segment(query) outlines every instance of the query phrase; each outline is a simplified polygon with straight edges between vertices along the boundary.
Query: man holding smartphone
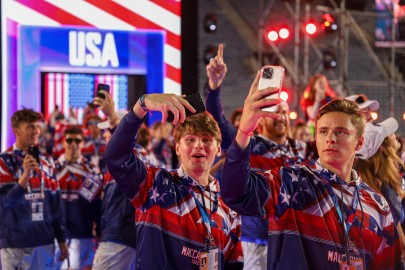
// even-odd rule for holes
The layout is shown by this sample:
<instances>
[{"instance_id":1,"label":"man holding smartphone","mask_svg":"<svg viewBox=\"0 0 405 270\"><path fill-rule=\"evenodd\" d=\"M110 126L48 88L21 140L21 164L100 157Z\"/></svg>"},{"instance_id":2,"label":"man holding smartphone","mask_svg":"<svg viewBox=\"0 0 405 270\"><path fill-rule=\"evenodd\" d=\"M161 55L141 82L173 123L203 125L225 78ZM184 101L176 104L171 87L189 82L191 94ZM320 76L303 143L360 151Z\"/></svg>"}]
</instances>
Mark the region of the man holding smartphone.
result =
<instances>
[{"instance_id":1,"label":"man holding smartphone","mask_svg":"<svg viewBox=\"0 0 405 270\"><path fill-rule=\"evenodd\" d=\"M252 151L250 158L250 165L252 170L259 171L266 171L281 165L291 165L298 164L312 157L313 151L310 144L292 139L288 137L290 131L289 110L289 105L285 102L280 102L275 113L280 116L277 118L263 117L260 122L259 134L255 134L251 133L251 142L250 147ZM268 234L269 228L275 224L270 220L252 216L242 215L242 245L244 253L244 269L266 269L268 248L277 248L268 241ZM206 68L208 80L207 87L207 109L214 117L219 124L223 139L222 148L227 149L235 137L238 129L231 124L222 111L222 106L220 97L221 91L221 86L227 71L227 67L223 58L223 45L219 44L217 56L210 61Z\"/></svg>"},{"instance_id":2,"label":"man holding smartphone","mask_svg":"<svg viewBox=\"0 0 405 270\"><path fill-rule=\"evenodd\" d=\"M252 132L263 117L279 118L278 114L260 110L262 106L276 104L277 100L263 99L265 95L272 93L272 89L257 91L259 77L257 76L251 87L246 99L238 133L228 150L226 159L222 172L220 185L224 201L239 213L271 219L275 221L275 226L269 228L268 238L269 244L276 243L268 249L267 269L402 269L402 257L401 246L389 205L382 195L370 188L353 168L355 153L364 145L364 116L356 103L348 100L334 100L321 107L315 121L316 135L316 146L318 150L319 158L294 166L278 166L269 171L257 172L250 170L249 160L252 149L252 137L247 135Z\"/></svg>"},{"instance_id":3,"label":"man holding smartphone","mask_svg":"<svg viewBox=\"0 0 405 270\"><path fill-rule=\"evenodd\" d=\"M193 113L197 111L183 97L170 94L149 94L137 102L129 113L123 118L109 141L105 155L108 169L118 186L127 196L136 210L137 246L137 269L241 269L243 259L239 240L240 232L240 217L222 202L218 181L208 174L215 158L221 151L220 147L221 137L218 125L209 113L204 112L186 118L186 108ZM182 162L181 167L176 170L168 170L145 165L133 152L134 140L148 111L160 111L162 115L162 123L166 122L169 110L173 113L174 135L176 153ZM210 264L211 268L202 268L207 266L206 261Z\"/></svg>"},{"instance_id":4,"label":"man holding smartphone","mask_svg":"<svg viewBox=\"0 0 405 270\"><path fill-rule=\"evenodd\" d=\"M39 164L34 157L28 153L29 146L38 144L42 115L30 109L22 109L14 113L11 120L13 129L16 139L15 144L0 155L0 235L1 263L3 269L54 269L54 241L56 237L61 253L59 259L63 260L67 257L68 251L65 239L65 220L58 183L55 179L55 168L52 158L41 155Z\"/></svg>"}]
</instances>

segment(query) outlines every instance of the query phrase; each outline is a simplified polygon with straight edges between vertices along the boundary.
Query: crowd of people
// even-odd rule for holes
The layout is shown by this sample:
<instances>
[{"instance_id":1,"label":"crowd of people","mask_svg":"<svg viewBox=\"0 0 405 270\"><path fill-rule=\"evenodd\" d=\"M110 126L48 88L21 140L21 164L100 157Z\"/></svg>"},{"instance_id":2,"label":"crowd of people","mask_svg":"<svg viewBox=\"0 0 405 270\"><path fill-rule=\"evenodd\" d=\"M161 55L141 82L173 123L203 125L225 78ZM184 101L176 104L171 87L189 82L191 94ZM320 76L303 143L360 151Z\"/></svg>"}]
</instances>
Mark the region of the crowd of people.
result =
<instances>
[{"instance_id":1,"label":"crowd of people","mask_svg":"<svg viewBox=\"0 0 405 270\"><path fill-rule=\"evenodd\" d=\"M85 114L80 126L72 111L67 118L57 109L46 122L40 113L30 109L21 109L13 114L11 122L16 142L0 155L0 269L294 269L404 269L405 243L405 183L402 139L396 134L399 124L393 117L375 123L370 113L379 110L379 103L361 94L338 98L329 85L325 75L316 75L311 78L301 100L303 119L291 124L288 103L279 99L264 99L279 90L274 88L258 89L260 72L256 77L247 93L243 108L237 108L229 119L222 110L221 93L227 72L223 45L219 45L218 53L207 65L206 103L207 111L186 117L186 111L196 112L183 96L171 94L148 94L141 97L129 111L115 111L115 105L108 92L103 91L105 97L95 97ZM162 113L162 121L149 127L145 125L145 116L154 111ZM275 113L261 109L269 106L277 106ZM29 149L39 145L39 156ZM174 115L173 123L167 123L169 112ZM106 119L100 118L96 111L101 111Z\"/></svg>"}]
</instances>

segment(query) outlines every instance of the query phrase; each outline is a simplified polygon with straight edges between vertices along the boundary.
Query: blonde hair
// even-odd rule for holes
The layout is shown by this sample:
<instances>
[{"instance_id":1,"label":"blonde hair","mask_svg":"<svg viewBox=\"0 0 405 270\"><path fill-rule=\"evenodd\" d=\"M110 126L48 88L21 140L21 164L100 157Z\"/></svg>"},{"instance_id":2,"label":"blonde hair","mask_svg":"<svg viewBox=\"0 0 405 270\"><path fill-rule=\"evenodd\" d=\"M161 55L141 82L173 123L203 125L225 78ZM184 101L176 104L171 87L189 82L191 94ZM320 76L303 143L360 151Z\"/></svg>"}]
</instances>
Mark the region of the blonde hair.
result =
<instances>
[{"instance_id":1,"label":"blonde hair","mask_svg":"<svg viewBox=\"0 0 405 270\"><path fill-rule=\"evenodd\" d=\"M404 164L400 157L397 155L396 151L389 141L389 137L386 137L383 142L376 154L375 154L367 160L357 159L355 163L355 168L360 174L363 180L371 187L376 190L380 192L383 185L390 185L402 199L405 194L401 187L401 176L399 168L404 166Z\"/></svg>"}]
</instances>

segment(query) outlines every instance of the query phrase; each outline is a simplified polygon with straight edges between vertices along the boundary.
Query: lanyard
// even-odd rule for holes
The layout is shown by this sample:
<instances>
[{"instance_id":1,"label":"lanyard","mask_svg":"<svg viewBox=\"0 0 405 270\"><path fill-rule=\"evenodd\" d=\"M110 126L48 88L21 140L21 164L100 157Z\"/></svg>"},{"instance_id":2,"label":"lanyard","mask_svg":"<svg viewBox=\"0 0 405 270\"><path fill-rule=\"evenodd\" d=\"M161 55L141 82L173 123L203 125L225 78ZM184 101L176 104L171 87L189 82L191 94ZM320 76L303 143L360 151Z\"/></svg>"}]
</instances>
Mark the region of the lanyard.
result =
<instances>
[{"instance_id":1,"label":"lanyard","mask_svg":"<svg viewBox=\"0 0 405 270\"><path fill-rule=\"evenodd\" d=\"M354 220L357 207L359 202L359 198L357 190L358 188L356 183L354 194L353 197L352 209L350 209L350 213L346 219L344 219L343 210L339 205L337 198L337 196L334 191L330 183L322 177L321 180L313 170L304 165L303 168L312 174L318 181L322 181L328 191L337 211L339 216L339 220L343 227L344 235L344 240L346 252L347 261L350 265L349 247L348 246L350 241L349 232ZM343 190L341 190L342 194L342 204L344 203L343 198Z\"/></svg>"},{"instance_id":2,"label":"lanyard","mask_svg":"<svg viewBox=\"0 0 405 270\"><path fill-rule=\"evenodd\" d=\"M344 228L345 236L348 236L348 232L349 232L354 220L357 207L359 202L359 198L357 190L358 188L357 184L356 184L354 193L353 198L352 207L350 210L350 214L346 217L348 218L344 219L343 210L340 206L338 202L337 196L333 190L333 189L329 181L325 180L324 178L320 179L319 178L314 171L306 166L303 166L303 168L311 173L318 181L322 181L327 189L331 197L336 209L338 213L340 222L344 225ZM342 204L343 202L343 195L342 197Z\"/></svg>"},{"instance_id":3,"label":"lanyard","mask_svg":"<svg viewBox=\"0 0 405 270\"><path fill-rule=\"evenodd\" d=\"M358 194L355 189L355 191L353 197L352 210L351 208L350 213L346 219L344 219L343 212L338 203L336 194L333 191L329 183L329 185L328 189L330 189L333 202L337 210L340 220L342 223L344 227L345 236L349 238L349 232L354 220L355 215L357 207L359 202L359 198ZM354 188L357 189L357 186Z\"/></svg>"},{"instance_id":4,"label":"lanyard","mask_svg":"<svg viewBox=\"0 0 405 270\"><path fill-rule=\"evenodd\" d=\"M210 216L208 216L206 207L205 206L205 201L203 192L200 189L202 198L204 205L204 207L201 203L197 198L194 192L194 191L191 190L190 192L193 197L195 201L199 211L202 217L204 223L207 229L209 235L210 234L211 236L211 228L213 227L217 227L216 223L213 221L212 221ZM211 198L210 199L211 201Z\"/></svg>"},{"instance_id":5,"label":"lanyard","mask_svg":"<svg viewBox=\"0 0 405 270\"><path fill-rule=\"evenodd\" d=\"M210 210L210 214L208 217L207 210L205 203L204 194L202 190L203 188L190 176L186 174L182 168L179 168L179 171L187 177L191 179L191 180L198 185L196 185L200 192L203 204L197 199L195 192L191 189L190 188L190 193L194 199L198 209L200 213L205 226L209 237L207 243L207 247L210 243L211 244L215 245L214 239L211 233L211 228L214 227L218 227L215 222L211 219L211 215L212 211L214 211L211 207L211 193L209 190Z\"/></svg>"}]
</instances>

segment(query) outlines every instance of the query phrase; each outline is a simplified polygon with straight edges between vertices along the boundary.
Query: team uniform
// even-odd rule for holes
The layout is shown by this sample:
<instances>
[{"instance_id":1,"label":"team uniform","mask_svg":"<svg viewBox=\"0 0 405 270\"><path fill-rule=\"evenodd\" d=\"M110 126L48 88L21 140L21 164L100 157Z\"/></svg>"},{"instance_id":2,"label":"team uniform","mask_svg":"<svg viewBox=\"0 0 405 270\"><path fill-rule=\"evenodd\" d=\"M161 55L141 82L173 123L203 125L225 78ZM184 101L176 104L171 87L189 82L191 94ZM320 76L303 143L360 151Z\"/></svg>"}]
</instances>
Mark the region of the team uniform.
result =
<instances>
[{"instance_id":1,"label":"team uniform","mask_svg":"<svg viewBox=\"0 0 405 270\"><path fill-rule=\"evenodd\" d=\"M124 270L125 269L131 270L135 269L136 249L135 211L135 210L127 196L119 188L109 172L104 175L103 192L101 230L101 235L100 242L97 248L92 267L93 270L116 269Z\"/></svg>"},{"instance_id":2,"label":"team uniform","mask_svg":"<svg viewBox=\"0 0 405 270\"><path fill-rule=\"evenodd\" d=\"M102 138L95 138L89 135L84 137L84 144L81 152L83 156L93 164L101 169L99 170L104 172L105 168L105 162L103 156L104 153L106 148L106 141Z\"/></svg>"},{"instance_id":3,"label":"team uniform","mask_svg":"<svg viewBox=\"0 0 405 270\"><path fill-rule=\"evenodd\" d=\"M63 209L58 182L55 180L55 169L53 159L40 154L40 168L33 171L28 183L27 188L23 188L18 184L18 180L23 173L23 160L26 154L15 145L0 155L0 244L3 269L12 269L22 267L22 269L53 269L54 265L54 239L56 238L58 242L65 242L66 238L65 233L65 222Z\"/></svg>"},{"instance_id":4,"label":"team uniform","mask_svg":"<svg viewBox=\"0 0 405 270\"><path fill-rule=\"evenodd\" d=\"M86 266L91 266L94 257L95 241L93 234L93 228L95 223L97 236L101 235L100 234L101 206L101 195L102 181L96 168L82 156L75 162L71 162L67 161L63 153L55 163L56 171L56 176L59 182L63 204L66 216L67 242L69 249L69 258L56 266L66 270L69 267L76 269L81 269Z\"/></svg>"},{"instance_id":5,"label":"team uniform","mask_svg":"<svg viewBox=\"0 0 405 270\"><path fill-rule=\"evenodd\" d=\"M103 171L105 164L103 159L103 155L106 147L106 141L102 138L93 138L91 135L87 134L89 131L85 129L84 132L85 136L84 137L84 143L83 147L81 151L82 155L94 165L100 168L101 171ZM64 138L64 134L63 133L65 129L73 124L68 122L64 120L62 121L57 121L55 125L54 134L54 144L52 150L52 155L55 160L59 158L64 152L63 142Z\"/></svg>"},{"instance_id":6,"label":"team uniform","mask_svg":"<svg viewBox=\"0 0 405 270\"><path fill-rule=\"evenodd\" d=\"M276 222L270 227L268 242L269 246L268 269L345 269L346 258L350 259L351 263L356 263L356 269L393 269L401 263L401 249L399 240L388 204L384 198L364 183L353 169L352 173L354 181L347 183L330 171L322 167L319 161L291 167L283 167L265 172L249 172L249 149L243 150L234 142L228 150L221 181L221 188L224 199L232 208L241 213L262 217L271 218ZM251 200L254 195L257 199Z\"/></svg>"},{"instance_id":7,"label":"team uniform","mask_svg":"<svg viewBox=\"0 0 405 270\"><path fill-rule=\"evenodd\" d=\"M312 158L314 152L308 143L291 139L289 139L283 144L279 144L261 135L254 135L251 139L250 169L253 171L264 171L283 166L287 166L299 164ZM271 220L252 216L242 215L242 235L241 240L244 253L245 269L260 269L264 268L267 262L267 251L268 233ZM228 148L234 138L235 138L237 130L226 118L223 113L220 98L220 88L215 91L208 90L207 101L207 109L214 117L219 124L223 139L222 147Z\"/></svg>"},{"instance_id":8,"label":"team uniform","mask_svg":"<svg viewBox=\"0 0 405 270\"><path fill-rule=\"evenodd\" d=\"M136 269L136 239L135 216L135 210L127 196L119 188L109 172L104 176L103 191L101 231L101 239L94 258L92 269L95 270L111 269L130 270ZM139 145L135 145L134 150L138 158L147 165L159 167L165 164L157 159L153 152L147 150Z\"/></svg>"},{"instance_id":9,"label":"team uniform","mask_svg":"<svg viewBox=\"0 0 405 270\"><path fill-rule=\"evenodd\" d=\"M213 179L207 187L202 187L180 169L172 171L146 166L132 153L133 142L121 138L134 138L142 122L131 110L122 120L108 144L105 155L108 169L120 187L127 195L136 209L137 255L137 269L199 269L200 257L207 246L218 251L220 262L219 269L240 267L243 259L239 240L240 234L240 219L238 215L224 204L219 193L219 186L217 180Z\"/></svg>"}]
</instances>

